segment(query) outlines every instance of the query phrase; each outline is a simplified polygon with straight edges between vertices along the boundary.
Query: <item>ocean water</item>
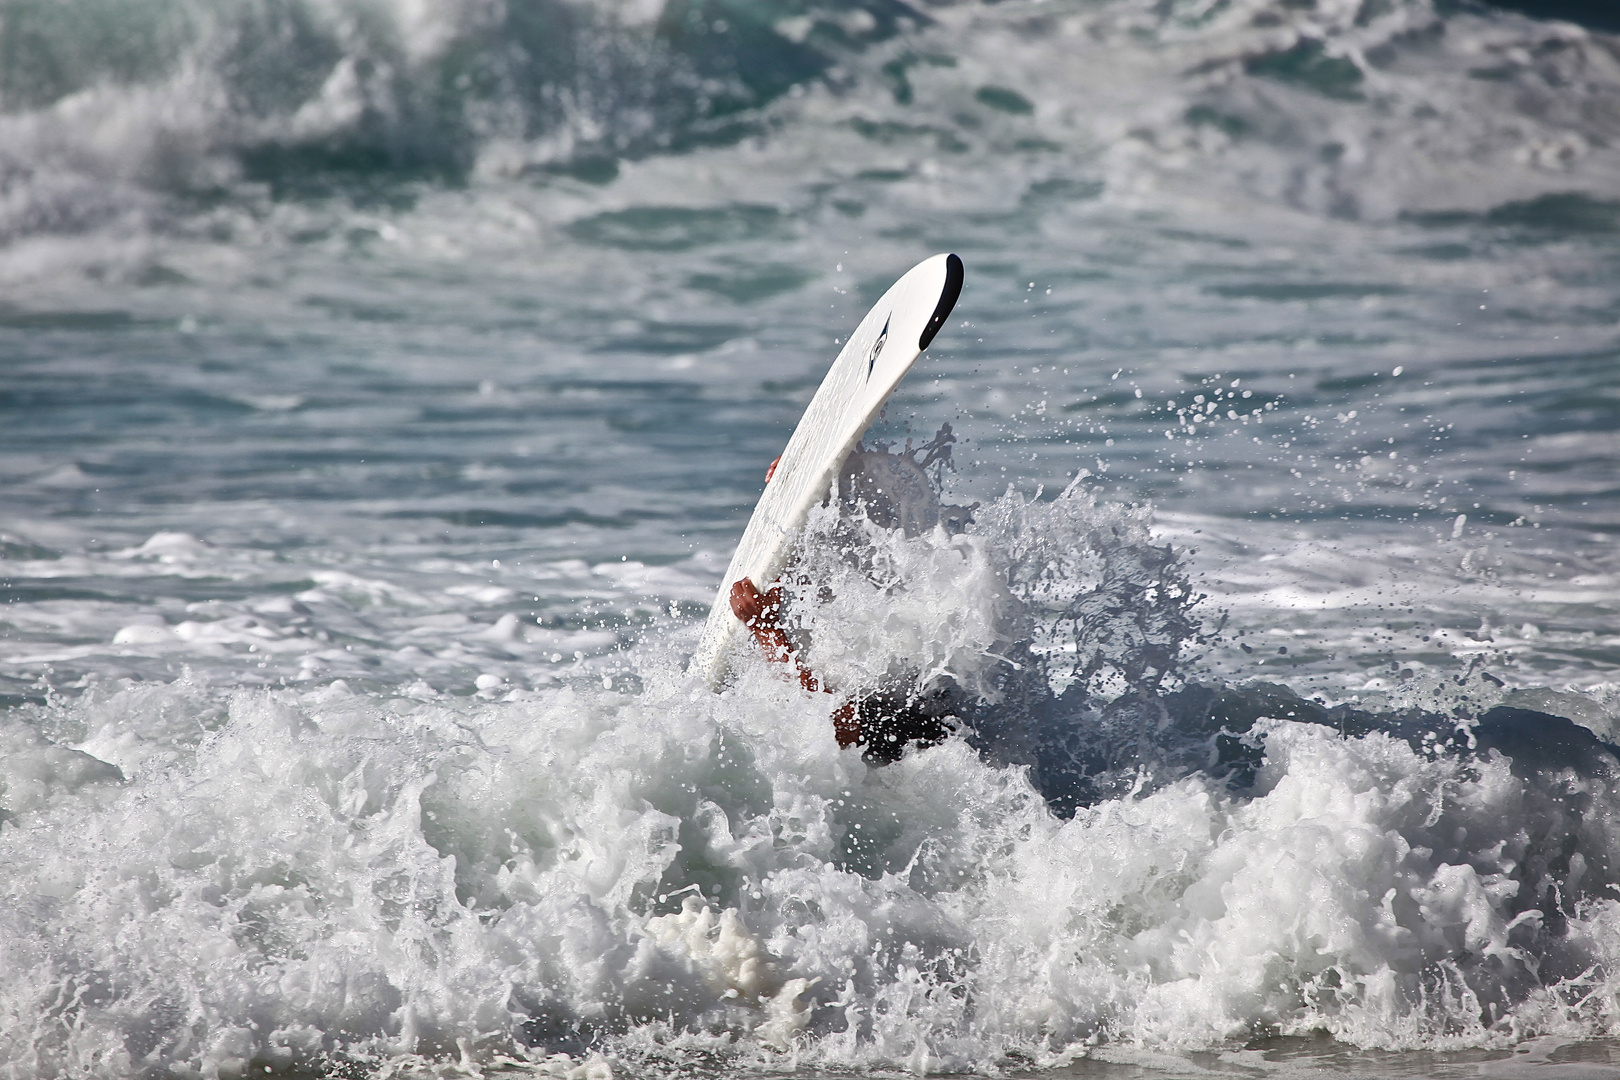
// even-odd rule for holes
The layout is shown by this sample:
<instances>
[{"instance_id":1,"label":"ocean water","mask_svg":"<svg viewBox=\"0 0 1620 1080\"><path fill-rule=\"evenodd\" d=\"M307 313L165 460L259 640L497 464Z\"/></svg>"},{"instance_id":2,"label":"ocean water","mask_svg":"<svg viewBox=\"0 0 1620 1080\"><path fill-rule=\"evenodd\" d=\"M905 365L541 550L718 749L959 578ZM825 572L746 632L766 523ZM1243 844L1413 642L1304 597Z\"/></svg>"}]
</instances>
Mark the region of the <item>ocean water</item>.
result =
<instances>
[{"instance_id":1,"label":"ocean water","mask_svg":"<svg viewBox=\"0 0 1620 1080\"><path fill-rule=\"evenodd\" d=\"M0 1077L542 1075L572 1080L846 1074L1620 1076L1620 26L1606 5L1374 0L665 0L0 0L0 928ZM840 693L808 693L745 647L722 694L685 675L684 663L771 462L849 329L900 272L945 249L967 265L961 302L867 441L891 455L954 435L928 474L966 528L904 531L836 500L813 515L786 586L802 654ZM922 689L952 730L937 746L838 748L830 719L841 699Z\"/></svg>"}]
</instances>

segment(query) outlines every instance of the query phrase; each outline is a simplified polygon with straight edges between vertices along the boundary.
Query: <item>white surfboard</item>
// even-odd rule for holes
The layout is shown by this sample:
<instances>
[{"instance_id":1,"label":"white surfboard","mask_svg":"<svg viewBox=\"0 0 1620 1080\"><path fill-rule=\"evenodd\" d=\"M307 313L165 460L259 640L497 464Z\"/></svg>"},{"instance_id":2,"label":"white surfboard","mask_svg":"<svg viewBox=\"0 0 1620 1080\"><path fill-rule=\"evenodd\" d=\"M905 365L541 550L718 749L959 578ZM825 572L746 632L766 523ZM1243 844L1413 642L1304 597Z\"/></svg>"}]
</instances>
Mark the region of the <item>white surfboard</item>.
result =
<instances>
[{"instance_id":1,"label":"white surfboard","mask_svg":"<svg viewBox=\"0 0 1620 1080\"><path fill-rule=\"evenodd\" d=\"M725 678L728 647L740 623L730 610L731 585L746 576L763 592L776 580L812 507L828 497L844 462L910 367L943 325L960 294L964 266L955 254L938 254L913 267L892 286L862 320L837 357L793 433L758 504L726 572L689 669L717 688Z\"/></svg>"}]
</instances>

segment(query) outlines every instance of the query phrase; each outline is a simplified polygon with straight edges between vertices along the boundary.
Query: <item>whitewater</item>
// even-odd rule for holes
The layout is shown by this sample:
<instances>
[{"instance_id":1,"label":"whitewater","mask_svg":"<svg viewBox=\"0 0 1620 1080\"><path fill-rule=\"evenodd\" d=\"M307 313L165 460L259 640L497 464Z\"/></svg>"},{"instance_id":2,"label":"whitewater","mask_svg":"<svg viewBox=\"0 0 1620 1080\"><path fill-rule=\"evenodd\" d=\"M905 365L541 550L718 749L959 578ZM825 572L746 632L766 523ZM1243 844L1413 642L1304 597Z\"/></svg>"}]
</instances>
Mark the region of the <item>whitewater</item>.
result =
<instances>
[{"instance_id":1,"label":"whitewater","mask_svg":"<svg viewBox=\"0 0 1620 1080\"><path fill-rule=\"evenodd\" d=\"M785 1075L1620 1075L1620 36L1613 14L1590 5L1399 0L846 0L818 5L727 0L0 0L0 1013L0 1077L537 1076L574 1080ZM871 475L915 480L904 514L852 488L814 512L784 582L792 638L838 695L807 691L742 640L722 693L685 671L709 604L774 459L848 332L900 272L938 250L960 254L967 277L957 308L865 441ZM843 694L874 715L921 708L938 738L840 749L831 722Z\"/></svg>"}]
</instances>

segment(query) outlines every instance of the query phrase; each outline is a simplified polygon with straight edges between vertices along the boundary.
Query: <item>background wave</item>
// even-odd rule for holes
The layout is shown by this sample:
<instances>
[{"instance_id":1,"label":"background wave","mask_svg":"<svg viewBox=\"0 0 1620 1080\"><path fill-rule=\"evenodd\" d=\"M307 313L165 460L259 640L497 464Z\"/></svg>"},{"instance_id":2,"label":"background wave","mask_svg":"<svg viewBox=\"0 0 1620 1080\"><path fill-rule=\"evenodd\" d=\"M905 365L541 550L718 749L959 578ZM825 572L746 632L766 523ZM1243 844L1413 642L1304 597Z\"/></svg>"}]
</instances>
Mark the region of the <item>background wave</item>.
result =
<instances>
[{"instance_id":1,"label":"background wave","mask_svg":"<svg viewBox=\"0 0 1620 1080\"><path fill-rule=\"evenodd\" d=\"M1438 9L1428 0L1145 4L1139 0L1014 10L977 6L699 2L592 4L532 0L365 4L326 0L106 3L101 0L8 0L0 30L0 179L6 192L0 235L85 228L138 208L184 214L218 201L343 192L363 197L414 179L460 185L481 176L558 172L605 182L623 159L760 137L808 123L846 122L880 140L932 141L946 155L1093 149L1115 158L1114 184L1160 175L1217 175L1236 192L1350 218L1442 211L1520 216L1612 228L1612 152L1620 109L1612 41L1565 24L1491 16L1483 9ZM772 105L816 86L848 104L836 119ZM1602 26L1598 12L1548 9Z\"/></svg>"}]
</instances>

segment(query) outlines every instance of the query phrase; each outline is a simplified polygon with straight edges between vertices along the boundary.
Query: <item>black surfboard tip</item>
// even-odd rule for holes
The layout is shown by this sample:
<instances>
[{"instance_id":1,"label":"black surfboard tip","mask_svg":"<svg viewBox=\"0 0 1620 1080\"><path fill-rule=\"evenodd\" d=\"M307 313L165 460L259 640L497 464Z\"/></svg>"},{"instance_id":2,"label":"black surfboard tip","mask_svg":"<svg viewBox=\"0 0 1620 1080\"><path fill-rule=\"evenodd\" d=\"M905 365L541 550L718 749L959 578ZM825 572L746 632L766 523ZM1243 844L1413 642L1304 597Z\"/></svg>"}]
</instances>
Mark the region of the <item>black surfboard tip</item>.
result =
<instances>
[{"instance_id":1,"label":"black surfboard tip","mask_svg":"<svg viewBox=\"0 0 1620 1080\"><path fill-rule=\"evenodd\" d=\"M919 341L919 351L926 349L943 326L959 297L964 279L964 267L960 258L954 252L946 255L946 279L939 300L933 313L923 329Z\"/></svg>"}]
</instances>

